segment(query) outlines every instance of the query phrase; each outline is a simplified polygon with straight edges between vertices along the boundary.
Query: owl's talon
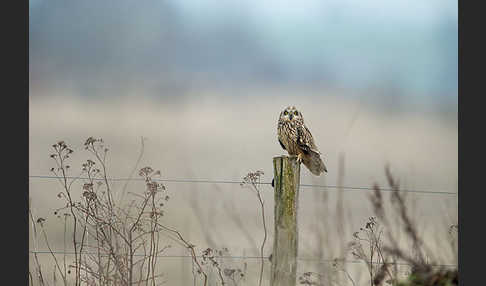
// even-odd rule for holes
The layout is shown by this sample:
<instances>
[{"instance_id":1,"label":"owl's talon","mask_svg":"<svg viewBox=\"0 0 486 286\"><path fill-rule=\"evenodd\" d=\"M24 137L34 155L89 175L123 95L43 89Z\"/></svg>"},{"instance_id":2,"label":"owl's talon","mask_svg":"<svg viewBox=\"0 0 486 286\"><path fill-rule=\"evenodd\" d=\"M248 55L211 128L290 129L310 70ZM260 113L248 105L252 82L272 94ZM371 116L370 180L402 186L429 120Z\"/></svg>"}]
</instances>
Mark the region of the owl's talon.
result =
<instances>
[{"instance_id":1,"label":"owl's talon","mask_svg":"<svg viewBox=\"0 0 486 286\"><path fill-rule=\"evenodd\" d=\"M297 161L299 164L302 163L302 154L298 154L297 159Z\"/></svg>"}]
</instances>

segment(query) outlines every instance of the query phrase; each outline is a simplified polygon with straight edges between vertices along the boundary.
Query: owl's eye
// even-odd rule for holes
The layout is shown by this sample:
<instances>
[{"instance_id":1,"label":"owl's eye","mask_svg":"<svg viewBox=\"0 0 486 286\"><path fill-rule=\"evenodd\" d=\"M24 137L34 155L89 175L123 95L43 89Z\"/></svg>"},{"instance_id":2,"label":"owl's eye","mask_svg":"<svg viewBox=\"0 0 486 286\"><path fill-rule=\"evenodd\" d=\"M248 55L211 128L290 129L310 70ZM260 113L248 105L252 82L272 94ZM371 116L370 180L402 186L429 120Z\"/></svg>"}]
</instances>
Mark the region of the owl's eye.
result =
<instances>
[{"instance_id":1,"label":"owl's eye","mask_svg":"<svg viewBox=\"0 0 486 286\"><path fill-rule=\"evenodd\" d=\"M288 115L288 111L284 111L284 115Z\"/></svg>"},{"instance_id":2,"label":"owl's eye","mask_svg":"<svg viewBox=\"0 0 486 286\"><path fill-rule=\"evenodd\" d=\"M298 111L295 111L294 114L296 116L300 115L299 114Z\"/></svg>"}]
</instances>

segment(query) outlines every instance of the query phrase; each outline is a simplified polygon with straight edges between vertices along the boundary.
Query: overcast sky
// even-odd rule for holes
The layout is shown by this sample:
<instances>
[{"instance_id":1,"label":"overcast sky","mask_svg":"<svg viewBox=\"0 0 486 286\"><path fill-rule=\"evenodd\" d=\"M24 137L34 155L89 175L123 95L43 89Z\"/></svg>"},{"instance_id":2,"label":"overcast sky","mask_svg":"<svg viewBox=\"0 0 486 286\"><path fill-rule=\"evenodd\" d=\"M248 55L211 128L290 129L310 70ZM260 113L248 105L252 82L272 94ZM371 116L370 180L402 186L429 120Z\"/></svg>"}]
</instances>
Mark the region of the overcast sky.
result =
<instances>
[{"instance_id":1,"label":"overcast sky","mask_svg":"<svg viewBox=\"0 0 486 286\"><path fill-rule=\"evenodd\" d=\"M57 1L30 0L30 64L31 88L54 83L79 88L87 94L101 87L132 84L143 85L155 84L159 88L175 88L192 84L223 85L261 83L317 83L328 86L351 88L365 88L390 85L404 89L407 93L453 97L457 97L457 1L445 0L403 0L393 1L377 0L359 1L355 0L305 1L215 1L186 0L146 1Z\"/></svg>"}]
</instances>

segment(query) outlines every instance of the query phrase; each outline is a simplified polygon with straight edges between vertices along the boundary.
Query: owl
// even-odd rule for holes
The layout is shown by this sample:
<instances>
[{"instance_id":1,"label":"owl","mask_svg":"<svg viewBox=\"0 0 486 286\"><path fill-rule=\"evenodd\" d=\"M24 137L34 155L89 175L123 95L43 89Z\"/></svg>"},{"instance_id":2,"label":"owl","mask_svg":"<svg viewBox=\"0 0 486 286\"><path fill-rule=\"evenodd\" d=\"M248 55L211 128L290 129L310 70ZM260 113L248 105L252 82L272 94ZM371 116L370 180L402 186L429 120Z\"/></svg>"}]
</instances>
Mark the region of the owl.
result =
<instances>
[{"instance_id":1,"label":"owl","mask_svg":"<svg viewBox=\"0 0 486 286\"><path fill-rule=\"evenodd\" d=\"M304 123L302 113L297 110L294 106L289 106L283 110L280 114L278 122L278 140L283 149L287 151L289 155L297 155L297 161L304 164L314 175L318 176L322 173L328 171L320 156L320 153L315 144L311 133Z\"/></svg>"}]
</instances>

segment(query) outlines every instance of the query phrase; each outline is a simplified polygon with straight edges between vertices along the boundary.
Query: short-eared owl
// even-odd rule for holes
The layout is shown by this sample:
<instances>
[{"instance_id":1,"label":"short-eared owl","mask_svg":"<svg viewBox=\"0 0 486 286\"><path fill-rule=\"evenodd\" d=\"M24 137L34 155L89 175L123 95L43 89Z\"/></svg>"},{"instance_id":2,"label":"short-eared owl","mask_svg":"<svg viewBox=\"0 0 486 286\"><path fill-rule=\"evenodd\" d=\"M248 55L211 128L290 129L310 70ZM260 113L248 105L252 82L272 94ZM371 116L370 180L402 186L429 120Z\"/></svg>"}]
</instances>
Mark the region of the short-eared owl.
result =
<instances>
[{"instance_id":1,"label":"short-eared owl","mask_svg":"<svg viewBox=\"0 0 486 286\"><path fill-rule=\"evenodd\" d=\"M289 155L297 155L299 163L302 162L313 174L318 176L323 172L328 172L320 156L320 153L315 144L311 133L304 123L302 113L297 110L294 106L290 106L281 111L278 123L278 140L283 149L287 151Z\"/></svg>"}]
</instances>

